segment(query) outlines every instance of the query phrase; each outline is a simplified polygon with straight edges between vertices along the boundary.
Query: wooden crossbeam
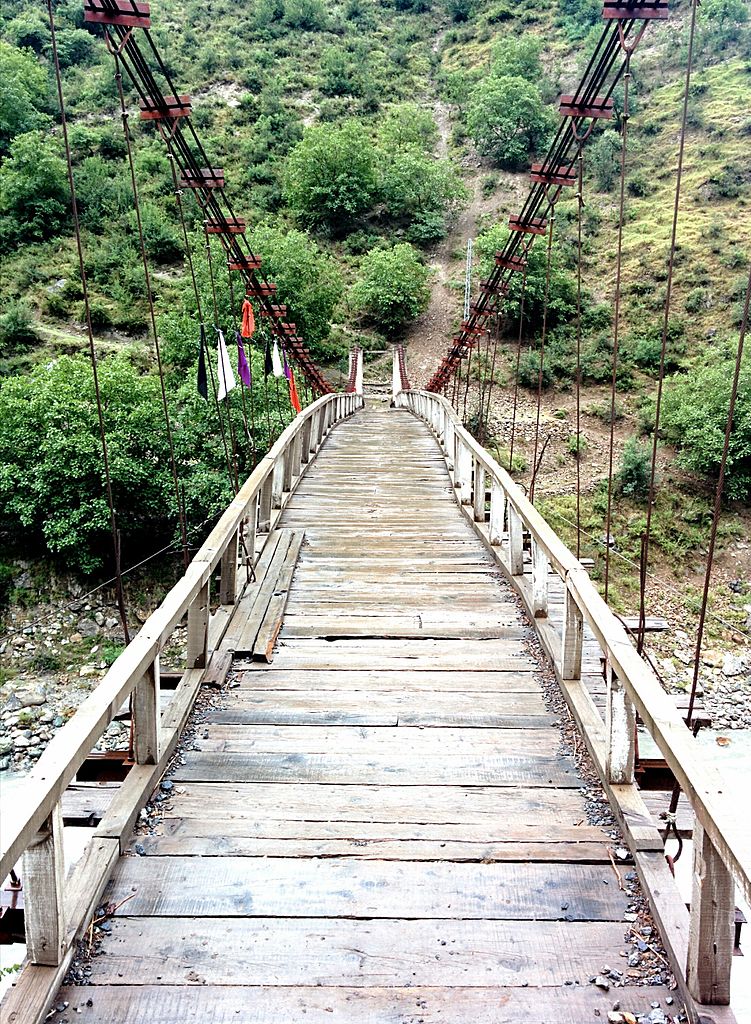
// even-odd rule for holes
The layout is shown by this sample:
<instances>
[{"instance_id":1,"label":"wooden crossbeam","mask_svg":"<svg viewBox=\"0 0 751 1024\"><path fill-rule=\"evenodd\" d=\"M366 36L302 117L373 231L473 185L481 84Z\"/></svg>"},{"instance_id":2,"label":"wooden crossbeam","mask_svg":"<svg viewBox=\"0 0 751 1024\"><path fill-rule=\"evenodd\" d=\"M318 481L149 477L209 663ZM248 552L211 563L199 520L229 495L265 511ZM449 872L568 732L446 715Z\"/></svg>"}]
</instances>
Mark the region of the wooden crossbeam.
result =
<instances>
[{"instance_id":1,"label":"wooden crossbeam","mask_svg":"<svg viewBox=\"0 0 751 1024\"><path fill-rule=\"evenodd\" d=\"M262 266L262 262L260 258L255 256L244 256L239 258L233 257L229 258L228 263L229 270L243 271L248 272L259 270Z\"/></svg>"},{"instance_id":2,"label":"wooden crossbeam","mask_svg":"<svg viewBox=\"0 0 751 1024\"><path fill-rule=\"evenodd\" d=\"M176 96L166 96L157 98L149 97L140 101L140 120L173 120L190 116L192 109L190 96L186 93Z\"/></svg>"},{"instance_id":3,"label":"wooden crossbeam","mask_svg":"<svg viewBox=\"0 0 751 1024\"><path fill-rule=\"evenodd\" d=\"M151 23L150 18L150 4L141 2L131 2L131 0L110 0L106 9L103 0L84 0L84 22L92 24L114 25L128 27L149 28Z\"/></svg>"},{"instance_id":4,"label":"wooden crossbeam","mask_svg":"<svg viewBox=\"0 0 751 1024\"><path fill-rule=\"evenodd\" d=\"M201 168L197 173L189 169L180 177L180 186L183 188L189 188L193 189L204 188L211 189L224 188L225 184L224 173L222 168Z\"/></svg>"},{"instance_id":5,"label":"wooden crossbeam","mask_svg":"<svg viewBox=\"0 0 751 1024\"><path fill-rule=\"evenodd\" d=\"M220 234L233 235L245 233L246 223L243 218L225 218L223 219L208 219L206 222L206 230L208 234Z\"/></svg>"},{"instance_id":6,"label":"wooden crossbeam","mask_svg":"<svg viewBox=\"0 0 751 1024\"><path fill-rule=\"evenodd\" d=\"M632 0L605 0L601 18L608 20L666 20L669 16L668 0L646 0L638 5Z\"/></svg>"},{"instance_id":7,"label":"wooden crossbeam","mask_svg":"<svg viewBox=\"0 0 751 1024\"><path fill-rule=\"evenodd\" d=\"M257 282L253 281L248 283L246 290L246 295L248 298L259 297L269 297L275 295L277 290L277 285L272 282Z\"/></svg>"},{"instance_id":8,"label":"wooden crossbeam","mask_svg":"<svg viewBox=\"0 0 751 1024\"><path fill-rule=\"evenodd\" d=\"M523 256L513 255L506 257L499 251L495 254L495 264L502 268L517 271L523 270L527 266L527 261Z\"/></svg>"},{"instance_id":9,"label":"wooden crossbeam","mask_svg":"<svg viewBox=\"0 0 751 1024\"><path fill-rule=\"evenodd\" d=\"M283 319L287 313L287 306L284 304L278 304L274 303L267 308L262 308L260 311L260 315L266 317L271 317L275 319Z\"/></svg>"},{"instance_id":10,"label":"wooden crossbeam","mask_svg":"<svg viewBox=\"0 0 751 1024\"><path fill-rule=\"evenodd\" d=\"M612 119L614 111L614 103L612 98L597 97L587 101L576 100L573 95L562 95L559 102L559 112L561 116Z\"/></svg>"},{"instance_id":11,"label":"wooden crossbeam","mask_svg":"<svg viewBox=\"0 0 751 1024\"><path fill-rule=\"evenodd\" d=\"M481 293L489 295L499 295L504 296L508 294L508 284L502 281L492 282L489 279L480 281L480 289Z\"/></svg>"},{"instance_id":12,"label":"wooden crossbeam","mask_svg":"<svg viewBox=\"0 0 751 1024\"><path fill-rule=\"evenodd\" d=\"M528 234L543 235L547 229L547 221L543 218L523 218L519 216L511 216L509 219L509 226L510 230Z\"/></svg>"},{"instance_id":13,"label":"wooden crossbeam","mask_svg":"<svg viewBox=\"0 0 751 1024\"><path fill-rule=\"evenodd\" d=\"M530 176L532 181L549 185L570 186L576 185L577 181L577 174L576 169L565 164L560 164L553 168L547 170L543 164L532 164Z\"/></svg>"}]
</instances>

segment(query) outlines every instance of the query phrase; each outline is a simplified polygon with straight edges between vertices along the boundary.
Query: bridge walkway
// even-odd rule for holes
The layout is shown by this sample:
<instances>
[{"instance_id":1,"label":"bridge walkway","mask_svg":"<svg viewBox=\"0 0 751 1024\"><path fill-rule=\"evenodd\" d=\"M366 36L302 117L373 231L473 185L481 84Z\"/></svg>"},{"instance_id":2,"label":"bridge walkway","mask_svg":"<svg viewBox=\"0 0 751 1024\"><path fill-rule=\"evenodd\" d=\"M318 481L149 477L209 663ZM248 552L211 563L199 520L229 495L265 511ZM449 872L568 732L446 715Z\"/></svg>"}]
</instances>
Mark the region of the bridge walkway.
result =
<instances>
[{"instance_id":1,"label":"bridge walkway","mask_svg":"<svg viewBox=\"0 0 751 1024\"><path fill-rule=\"evenodd\" d=\"M559 714L550 703L533 632L509 586L456 505L444 460L426 426L408 413L371 405L333 430L281 515L279 526L306 531L278 646L272 664L236 658L227 691L198 712L198 724L173 773L163 819L150 833L141 830L117 865L104 898L120 906L90 968L90 986L64 988L60 996L83 1024L175 1024L186 1021L253 1024L522 1024L576 1024L606 1018L614 1005L641 1013L670 996L665 987L599 989L589 981L606 966L626 972L634 894L620 888L611 862L612 830L589 823L585 781L562 746Z\"/></svg>"}]
</instances>

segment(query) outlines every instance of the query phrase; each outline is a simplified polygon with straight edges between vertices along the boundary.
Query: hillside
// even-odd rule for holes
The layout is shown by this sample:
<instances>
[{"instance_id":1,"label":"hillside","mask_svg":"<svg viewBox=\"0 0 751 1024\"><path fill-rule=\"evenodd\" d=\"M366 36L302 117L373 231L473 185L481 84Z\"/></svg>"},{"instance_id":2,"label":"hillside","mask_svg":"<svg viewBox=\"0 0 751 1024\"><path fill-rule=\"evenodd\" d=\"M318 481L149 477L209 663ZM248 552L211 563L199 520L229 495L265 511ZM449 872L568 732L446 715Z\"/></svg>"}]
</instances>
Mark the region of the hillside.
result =
<instances>
[{"instance_id":1,"label":"hillside","mask_svg":"<svg viewBox=\"0 0 751 1024\"><path fill-rule=\"evenodd\" d=\"M352 340L376 351L405 336L414 383L433 373L461 316L466 239L476 238L476 278L504 237L503 223L524 201L529 158L544 149L559 94L573 88L601 25L595 0L511 3L500 0L353 0L330 6L319 0L261 0L252 4L165 1L153 7L154 35L176 84L193 98L194 122L214 165L223 167L234 208L248 219L254 243L319 360L338 381ZM110 559L85 352L82 299L71 228L45 4L6 0L0 15L0 368L0 517L6 561L4 592L18 591L12 558L31 550L54 559L57 569L101 575ZM670 330L669 374L655 531L653 612L668 610L691 632L708 526L730 355L735 346L751 245L750 184L747 156L751 103L748 12L741 0L705 0L700 11L689 116ZM99 33L85 28L78 0L56 4L64 84L98 352L102 358L116 452L114 485L128 565L176 535L176 511L169 475L142 470L165 462L153 351L112 62ZM676 2L669 24L652 24L634 58L623 250L623 289L616 464L629 444L638 485L616 495L613 602L633 611L644 500L640 489L656 374L672 213L689 4ZM230 495L216 415L195 396L198 325L164 145L132 116L133 146L188 524L196 538ZM614 122L598 129L585 158L582 478L586 550L600 573L617 220L619 140ZM564 195L556 217L555 321L547 339L542 424L549 442L537 485L542 509L571 543L576 450L572 445L576 200ZM750 575L748 513L751 396L745 387L729 484L736 501L723 521L720 574L710 635L727 644L744 639ZM510 79L531 104L527 150L502 150L487 141L493 87ZM524 328L518 476L529 482L541 305ZM492 446L507 447L516 329L513 303L503 330L490 422ZM226 280L212 281L197 206L185 202L203 307L211 310L212 284L220 295L214 324L233 334L237 319ZM259 415L253 447L238 445L239 473L247 469L291 413L286 399L256 384ZM389 369L376 353L365 376L387 378ZM241 440L244 412L236 399L230 413ZM67 451L60 453L60 419L65 422ZM261 343L253 366L260 381Z\"/></svg>"}]
</instances>

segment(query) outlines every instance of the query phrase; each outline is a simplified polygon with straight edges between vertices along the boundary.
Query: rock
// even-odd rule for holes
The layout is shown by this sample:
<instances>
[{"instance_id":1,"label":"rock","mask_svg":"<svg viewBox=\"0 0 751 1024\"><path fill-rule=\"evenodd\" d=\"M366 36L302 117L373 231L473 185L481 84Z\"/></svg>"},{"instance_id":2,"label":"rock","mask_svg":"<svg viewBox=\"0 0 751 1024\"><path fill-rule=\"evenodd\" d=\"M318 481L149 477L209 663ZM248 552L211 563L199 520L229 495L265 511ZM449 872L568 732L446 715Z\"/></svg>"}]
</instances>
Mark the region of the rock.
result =
<instances>
[{"instance_id":1,"label":"rock","mask_svg":"<svg viewBox=\"0 0 751 1024\"><path fill-rule=\"evenodd\" d=\"M600 974L595 977L593 984L600 989L604 991L609 991L610 987L610 982L604 975Z\"/></svg>"},{"instance_id":2,"label":"rock","mask_svg":"<svg viewBox=\"0 0 751 1024\"><path fill-rule=\"evenodd\" d=\"M0 771L5 771L9 769L10 765L10 759L8 756L0 758Z\"/></svg>"},{"instance_id":3,"label":"rock","mask_svg":"<svg viewBox=\"0 0 751 1024\"><path fill-rule=\"evenodd\" d=\"M10 712L18 710L22 707L21 702L15 694L11 694L6 702L4 706L4 711Z\"/></svg>"},{"instance_id":4,"label":"rock","mask_svg":"<svg viewBox=\"0 0 751 1024\"><path fill-rule=\"evenodd\" d=\"M722 664L722 672L727 677L733 677L742 674L745 670L745 659L739 656L731 654L726 654Z\"/></svg>"},{"instance_id":5,"label":"rock","mask_svg":"<svg viewBox=\"0 0 751 1024\"><path fill-rule=\"evenodd\" d=\"M30 746L30 740L24 736L17 736L14 741L14 747L17 749L24 749L24 750Z\"/></svg>"},{"instance_id":6,"label":"rock","mask_svg":"<svg viewBox=\"0 0 751 1024\"><path fill-rule=\"evenodd\" d=\"M96 622L88 618L84 618L78 621L77 627L78 633L84 638L91 638L97 635L99 631L99 627L97 626Z\"/></svg>"},{"instance_id":7,"label":"rock","mask_svg":"<svg viewBox=\"0 0 751 1024\"><path fill-rule=\"evenodd\" d=\"M119 622L118 618L114 617L110 617L105 620L105 627L108 629L116 628Z\"/></svg>"},{"instance_id":8,"label":"rock","mask_svg":"<svg viewBox=\"0 0 751 1024\"><path fill-rule=\"evenodd\" d=\"M20 703L20 708L28 708L41 706L46 703L47 697L44 691L39 688L33 691L25 690L17 691L16 695Z\"/></svg>"},{"instance_id":9,"label":"rock","mask_svg":"<svg viewBox=\"0 0 751 1024\"><path fill-rule=\"evenodd\" d=\"M52 724L55 729L61 728L64 724L64 718L59 715L53 719Z\"/></svg>"},{"instance_id":10,"label":"rock","mask_svg":"<svg viewBox=\"0 0 751 1024\"><path fill-rule=\"evenodd\" d=\"M166 780L160 783L160 788L165 793L173 791L174 785L170 780Z\"/></svg>"},{"instance_id":11,"label":"rock","mask_svg":"<svg viewBox=\"0 0 751 1024\"><path fill-rule=\"evenodd\" d=\"M676 659L686 666L691 666L693 659L691 653L688 651L680 648L676 648L673 653Z\"/></svg>"},{"instance_id":12,"label":"rock","mask_svg":"<svg viewBox=\"0 0 751 1024\"><path fill-rule=\"evenodd\" d=\"M100 627L105 626L105 617L101 612L97 612L94 617L95 623Z\"/></svg>"},{"instance_id":13,"label":"rock","mask_svg":"<svg viewBox=\"0 0 751 1024\"><path fill-rule=\"evenodd\" d=\"M13 748L13 741L8 738L0 739L0 756L3 756L12 752Z\"/></svg>"},{"instance_id":14,"label":"rock","mask_svg":"<svg viewBox=\"0 0 751 1024\"><path fill-rule=\"evenodd\" d=\"M69 642L75 644L81 643L84 637L78 632L74 632L69 638Z\"/></svg>"},{"instance_id":15,"label":"rock","mask_svg":"<svg viewBox=\"0 0 751 1024\"><path fill-rule=\"evenodd\" d=\"M79 677L88 677L98 675L99 670L96 665L87 664L89 665L83 665L79 670Z\"/></svg>"},{"instance_id":16,"label":"rock","mask_svg":"<svg viewBox=\"0 0 751 1024\"><path fill-rule=\"evenodd\" d=\"M703 652L702 659L703 664L717 668L722 667L724 655L721 651L713 649L708 649Z\"/></svg>"}]
</instances>

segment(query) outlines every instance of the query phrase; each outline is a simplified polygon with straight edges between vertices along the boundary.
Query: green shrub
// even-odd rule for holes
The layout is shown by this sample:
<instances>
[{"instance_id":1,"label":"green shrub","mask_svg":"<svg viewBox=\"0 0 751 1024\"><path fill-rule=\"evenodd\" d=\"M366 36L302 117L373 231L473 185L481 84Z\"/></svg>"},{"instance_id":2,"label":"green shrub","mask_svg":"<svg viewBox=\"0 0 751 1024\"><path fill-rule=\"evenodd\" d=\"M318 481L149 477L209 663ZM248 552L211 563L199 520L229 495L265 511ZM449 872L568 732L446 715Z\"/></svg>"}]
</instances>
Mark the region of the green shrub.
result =
<instances>
[{"instance_id":1,"label":"green shrub","mask_svg":"<svg viewBox=\"0 0 751 1024\"><path fill-rule=\"evenodd\" d=\"M428 278L429 271L420 260L416 250L408 243L400 243L389 249L375 249L363 258L360 269L360 277L351 290L350 296L353 306L379 327L389 334L397 333L426 308L429 298Z\"/></svg>"},{"instance_id":2,"label":"green shrub","mask_svg":"<svg viewBox=\"0 0 751 1024\"><path fill-rule=\"evenodd\" d=\"M631 437L625 443L617 476L617 484L621 493L627 497L642 498L648 496L651 462L651 451L648 445L640 443L637 438Z\"/></svg>"},{"instance_id":3,"label":"green shrub","mask_svg":"<svg viewBox=\"0 0 751 1024\"><path fill-rule=\"evenodd\" d=\"M22 300L6 302L5 310L0 316L0 355L6 356L30 348L38 339L31 310L27 303Z\"/></svg>"},{"instance_id":4,"label":"green shrub","mask_svg":"<svg viewBox=\"0 0 751 1024\"><path fill-rule=\"evenodd\" d=\"M553 375L547 362L543 364L541 376L540 375L540 356L538 351L528 350L522 354L519 363L519 382L523 387L534 390L538 389L538 383L541 378L542 388L549 388L553 382Z\"/></svg>"},{"instance_id":5,"label":"green shrub","mask_svg":"<svg viewBox=\"0 0 751 1024\"><path fill-rule=\"evenodd\" d=\"M688 313L698 313L707 307L707 293L705 289L701 288L695 288L690 291L686 298L684 307Z\"/></svg>"},{"instance_id":6,"label":"green shrub","mask_svg":"<svg viewBox=\"0 0 751 1024\"><path fill-rule=\"evenodd\" d=\"M491 76L481 81L472 92L467 113L467 129L480 153L491 158L501 167L516 170L527 167L531 154L544 147L551 133L552 119L549 111L543 104L539 91L536 86L520 76Z\"/></svg>"}]
</instances>

